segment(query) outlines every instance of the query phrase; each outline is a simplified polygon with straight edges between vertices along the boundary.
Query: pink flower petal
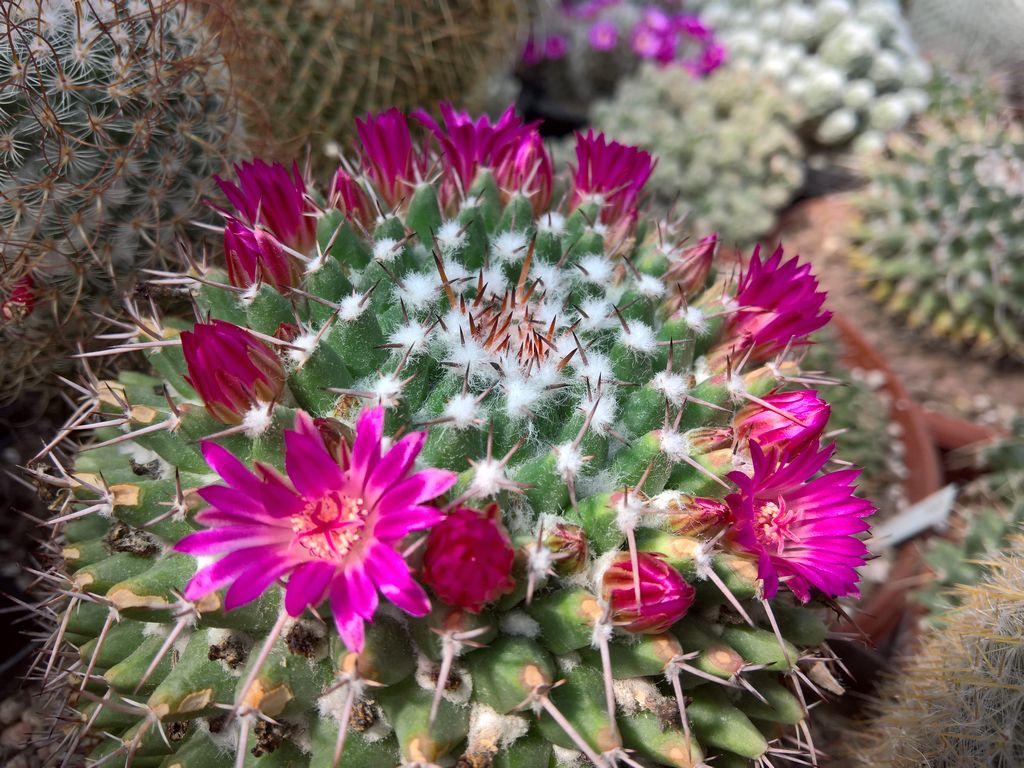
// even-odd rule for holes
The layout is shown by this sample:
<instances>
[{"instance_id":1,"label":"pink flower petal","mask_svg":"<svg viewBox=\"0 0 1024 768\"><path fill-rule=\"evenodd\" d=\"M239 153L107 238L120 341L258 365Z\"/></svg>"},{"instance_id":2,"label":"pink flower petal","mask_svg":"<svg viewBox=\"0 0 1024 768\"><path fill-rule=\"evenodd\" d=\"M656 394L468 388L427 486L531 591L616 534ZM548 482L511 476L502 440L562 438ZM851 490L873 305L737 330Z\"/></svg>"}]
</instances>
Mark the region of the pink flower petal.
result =
<instances>
[{"instance_id":1,"label":"pink flower petal","mask_svg":"<svg viewBox=\"0 0 1024 768\"><path fill-rule=\"evenodd\" d=\"M344 476L341 469L325 448L322 439L310 422L309 428L302 432L289 430L285 431L286 461L287 474L300 494L308 498L315 498L325 495L328 491L342 487L344 483ZM301 412L295 417L298 423L303 417L308 421L308 416Z\"/></svg>"},{"instance_id":2,"label":"pink flower petal","mask_svg":"<svg viewBox=\"0 0 1024 768\"><path fill-rule=\"evenodd\" d=\"M225 448L211 441L204 441L201 446L203 455L209 466L234 489L253 499L260 499L264 484L237 458Z\"/></svg>"},{"instance_id":3,"label":"pink flower petal","mask_svg":"<svg viewBox=\"0 0 1024 768\"><path fill-rule=\"evenodd\" d=\"M366 484L366 503L372 507L380 495L384 491L406 476L420 452L427 435L423 432L416 432L405 436L384 455L372 472Z\"/></svg>"},{"instance_id":4,"label":"pink flower petal","mask_svg":"<svg viewBox=\"0 0 1024 768\"><path fill-rule=\"evenodd\" d=\"M376 587L369 578L361 567L355 567L348 570L346 574L348 582L348 598L353 610L367 621L372 621L378 605L378 597Z\"/></svg>"},{"instance_id":5,"label":"pink flower petal","mask_svg":"<svg viewBox=\"0 0 1024 768\"><path fill-rule=\"evenodd\" d=\"M307 606L315 606L321 602L337 571L336 565L330 562L318 561L311 561L298 566L289 577L286 588L285 601L285 607L289 615L294 617L301 615Z\"/></svg>"},{"instance_id":6,"label":"pink flower petal","mask_svg":"<svg viewBox=\"0 0 1024 768\"><path fill-rule=\"evenodd\" d=\"M254 563L272 562L276 556L276 547L267 547L239 550L228 554L217 561L201 569L195 574L186 587L185 596L187 600L196 600L226 585L234 580L247 568Z\"/></svg>"},{"instance_id":7,"label":"pink flower petal","mask_svg":"<svg viewBox=\"0 0 1024 768\"><path fill-rule=\"evenodd\" d=\"M453 486L458 478L456 474L447 470L427 469L409 477L383 494L378 502L378 510L382 516L402 512L409 507L433 500Z\"/></svg>"},{"instance_id":8,"label":"pink flower petal","mask_svg":"<svg viewBox=\"0 0 1024 768\"><path fill-rule=\"evenodd\" d=\"M443 514L436 508L425 506L410 506L398 511L393 512L379 518L376 523L373 532L374 537L389 543L402 539L411 532L423 530L432 526L444 518Z\"/></svg>"},{"instance_id":9,"label":"pink flower petal","mask_svg":"<svg viewBox=\"0 0 1024 768\"><path fill-rule=\"evenodd\" d=\"M383 430L384 410L381 406L363 411L357 423L356 434L353 447L349 474L351 479L355 480L359 491L363 492L367 480L380 459L380 446Z\"/></svg>"},{"instance_id":10,"label":"pink flower petal","mask_svg":"<svg viewBox=\"0 0 1024 768\"><path fill-rule=\"evenodd\" d=\"M281 553L279 549L276 554L257 563L252 563L234 582L229 588L224 599L224 610L229 611L253 601L263 594L277 579L286 574L295 567L298 562L294 556L286 553Z\"/></svg>"},{"instance_id":11,"label":"pink flower petal","mask_svg":"<svg viewBox=\"0 0 1024 768\"><path fill-rule=\"evenodd\" d=\"M330 604L336 627L342 640L350 652L358 653L362 651L365 637L363 620L353 609L349 598L347 578L342 577L334 579L330 593Z\"/></svg>"},{"instance_id":12,"label":"pink flower petal","mask_svg":"<svg viewBox=\"0 0 1024 768\"><path fill-rule=\"evenodd\" d=\"M204 529L188 535L175 544L174 550L195 555L208 555L248 548L264 546L276 543L287 544L291 537L291 530L260 525L233 525L224 527Z\"/></svg>"},{"instance_id":13,"label":"pink flower petal","mask_svg":"<svg viewBox=\"0 0 1024 768\"><path fill-rule=\"evenodd\" d=\"M407 563L396 551L385 545L376 545L371 551L365 562L366 571L383 595L402 610L413 616L424 616L430 611L430 601L422 587L412 579Z\"/></svg>"}]
</instances>

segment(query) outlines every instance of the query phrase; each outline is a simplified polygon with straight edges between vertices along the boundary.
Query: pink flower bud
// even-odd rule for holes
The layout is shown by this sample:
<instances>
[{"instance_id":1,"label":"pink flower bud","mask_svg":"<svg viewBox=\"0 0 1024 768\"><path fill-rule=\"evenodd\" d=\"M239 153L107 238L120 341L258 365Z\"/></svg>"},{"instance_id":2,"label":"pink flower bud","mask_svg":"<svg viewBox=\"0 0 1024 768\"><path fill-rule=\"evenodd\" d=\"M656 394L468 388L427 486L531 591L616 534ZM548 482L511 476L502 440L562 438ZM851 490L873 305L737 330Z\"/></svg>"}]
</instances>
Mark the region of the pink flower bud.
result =
<instances>
[{"instance_id":1,"label":"pink flower bud","mask_svg":"<svg viewBox=\"0 0 1024 768\"><path fill-rule=\"evenodd\" d=\"M500 521L500 510L495 503L482 512L467 508L459 508L432 527L428 536L423 562L422 579L447 605L477 613L487 604L513 589L515 584L511 574L515 553L508 534Z\"/></svg>"},{"instance_id":2,"label":"pink flower bud","mask_svg":"<svg viewBox=\"0 0 1024 768\"><path fill-rule=\"evenodd\" d=\"M552 567L560 576L565 576L580 572L586 566L588 559L588 541L585 533L581 526L565 523L557 523L546 532L543 542L545 547L552 553Z\"/></svg>"},{"instance_id":3,"label":"pink flower bud","mask_svg":"<svg viewBox=\"0 0 1024 768\"><path fill-rule=\"evenodd\" d=\"M7 299L0 304L0 314L6 321L21 321L32 313L36 303L36 298L34 281L30 275L25 275L14 283Z\"/></svg>"},{"instance_id":4,"label":"pink flower bud","mask_svg":"<svg viewBox=\"0 0 1024 768\"><path fill-rule=\"evenodd\" d=\"M237 287L248 288L260 280L271 285L281 293L289 289L301 278L301 271L297 260L285 251L273 235L262 229L249 227L234 217L227 217L224 233L224 247L229 281Z\"/></svg>"},{"instance_id":5,"label":"pink flower bud","mask_svg":"<svg viewBox=\"0 0 1024 768\"><path fill-rule=\"evenodd\" d=\"M285 373L276 354L266 345L244 329L222 320L213 320L211 324L196 324L192 330L181 333L182 349L188 370L186 379L203 400L209 413L220 422L227 424L239 424L250 409L279 399L284 387Z\"/></svg>"},{"instance_id":6,"label":"pink flower bud","mask_svg":"<svg viewBox=\"0 0 1024 768\"><path fill-rule=\"evenodd\" d=\"M680 494L668 503L668 527L675 533L685 536L701 536L723 525L729 520L731 513L728 506L721 501L713 499Z\"/></svg>"},{"instance_id":7,"label":"pink flower bud","mask_svg":"<svg viewBox=\"0 0 1024 768\"><path fill-rule=\"evenodd\" d=\"M215 177L221 189L246 223L252 227L260 227L270 232L278 241L299 252L307 253L316 242L316 226L315 209L306 196L305 184L297 165L293 163L291 172L280 163L269 164L259 158L249 162L244 162L234 167L238 181L237 185Z\"/></svg>"},{"instance_id":8,"label":"pink flower bud","mask_svg":"<svg viewBox=\"0 0 1024 768\"><path fill-rule=\"evenodd\" d=\"M683 251L676 257L671 260L669 267L664 276L665 282L675 286L683 299L687 299L705 286L713 263L718 244L717 232L703 238L695 245Z\"/></svg>"},{"instance_id":9,"label":"pink flower bud","mask_svg":"<svg viewBox=\"0 0 1024 768\"><path fill-rule=\"evenodd\" d=\"M551 158L544 145L542 138L537 130L531 130L519 140L518 144L510 146L497 161L494 168L495 179L506 203L511 195L518 193L530 198L535 214L539 216L549 207L552 195L554 175Z\"/></svg>"},{"instance_id":10,"label":"pink flower bud","mask_svg":"<svg viewBox=\"0 0 1024 768\"><path fill-rule=\"evenodd\" d=\"M329 204L333 207L343 212L347 218L355 220L367 225L374 221L375 215L372 204L365 192L345 169L338 167L331 184Z\"/></svg>"},{"instance_id":11,"label":"pink flower bud","mask_svg":"<svg viewBox=\"0 0 1024 768\"><path fill-rule=\"evenodd\" d=\"M787 455L797 453L807 446L818 441L829 419L830 407L815 390L800 390L766 395L761 402L750 402L737 413L734 420L738 440L755 442L765 451L772 449Z\"/></svg>"},{"instance_id":12,"label":"pink flower bud","mask_svg":"<svg viewBox=\"0 0 1024 768\"><path fill-rule=\"evenodd\" d=\"M637 605L633 568L629 552L623 552L618 554L613 562L605 572L603 579L603 597L611 607L611 621L631 633L658 634L666 631L686 614L695 599L695 590L681 575L658 554L642 552L638 553L638 569L640 589L640 601Z\"/></svg>"}]
</instances>

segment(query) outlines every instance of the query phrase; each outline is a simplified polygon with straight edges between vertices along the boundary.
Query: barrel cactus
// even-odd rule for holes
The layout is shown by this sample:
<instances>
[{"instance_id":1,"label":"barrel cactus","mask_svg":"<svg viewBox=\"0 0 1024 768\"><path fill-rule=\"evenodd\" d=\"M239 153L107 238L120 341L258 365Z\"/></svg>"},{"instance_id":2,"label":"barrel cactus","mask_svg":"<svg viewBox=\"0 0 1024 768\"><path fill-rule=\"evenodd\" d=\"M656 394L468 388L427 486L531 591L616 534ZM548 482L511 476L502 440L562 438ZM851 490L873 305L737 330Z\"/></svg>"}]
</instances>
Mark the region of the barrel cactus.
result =
<instances>
[{"instance_id":1,"label":"barrel cactus","mask_svg":"<svg viewBox=\"0 0 1024 768\"><path fill-rule=\"evenodd\" d=\"M258 33L255 41L263 51L257 62L245 57L253 76L240 78L244 93L255 106L253 143L286 158L303 151L306 142L313 148L312 161L320 168L330 164L324 150L353 136L353 118L394 105L407 109L434 104L438 99L457 97L470 105L486 102L493 75L510 65L524 38L522 11L516 0L374 0L370 2L333 2L325 0L250 0L243 5L246 21Z\"/></svg>"},{"instance_id":2,"label":"barrel cactus","mask_svg":"<svg viewBox=\"0 0 1024 768\"><path fill-rule=\"evenodd\" d=\"M651 180L652 191L665 204L676 202L681 212L688 213L692 226L718 231L725 243L748 245L775 229L778 213L793 200L805 180L806 149L795 132L799 111L770 80L754 77L726 67L697 81L672 70L646 66L635 76L621 82L617 97L594 107L594 125L649 150L660 158Z\"/></svg>"},{"instance_id":3,"label":"barrel cactus","mask_svg":"<svg viewBox=\"0 0 1024 768\"><path fill-rule=\"evenodd\" d=\"M139 3L126 0L85 4L68 0L25 0L0 10L6 31L0 44L0 87L4 92L0 121L0 247L4 251L0 327L6 365L0 377L1 399L7 400L51 373L61 357L96 331L91 314L108 310L114 297L128 288L138 270L163 264L175 251L175 241L184 225L199 214L202 199L214 189L210 175L229 167L237 146L237 122L221 41L207 22L226 23L224 11L206 14L186 2Z\"/></svg>"},{"instance_id":4,"label":"barrel cactus","mask_svg":"<svg viewBox=\"0 0 1024 768\"><path fill-rule=\"evenodd\" d=\"M551 205L553 167L535 128L507 112L495 123L441 107L442 121L392 110L358 121L359 145L321 196L295 171L257 161L237 167L237 182L222 182L236 210L225 213L226 270L162 277L161 283L194 299L198 322L139 316L140 336L109 351L143 351L152 369L84 383L77 426L95 425L73 467L36 472L58 486L54 505L68 584L45 671L64 670L80 722L66 746L86 745L95 761L165 766L369 766L447 764L464 766L635 765L765 765L778 758L816 759L805 710L815 692L843 690L829 668L825 616L831 599L855 593L871 504L853 495L854 470L824 470L834 450L820 440L829 407L814 391L796 388L795 351L829 318L809 267L778 252L718 271L714 237L687 245L638 207L652 156L592 133L579 136L571 193L561 207Z\"/></svg>"},{"instance_id":5,"label":"barrel cactus","mask_svg":"<svg viewBox=\"0 0 1024 768\"><path fill-rule=\"evenodd\" d=\"M877 145L882 135L901 128L928 106L925 88L931 73L928 65L920 58L897 0L697 0L691 7L715 30L728 54L727 65L773 78L788 96L800 104L804 111L800 131L810 150L816 152L848 147L853 143Z\"/></svg>"},{"instance_id":6,"label":"barrel cactus","mask_svg":"<svg viewBox=\"0 0 1024 768\"><path fill-rule=\"evenodd\" d=\"M846 737L851 765L894 768L982 766L988 768L1010 768L1024 761L1024 735L1020 721L1024 645L1021 640L1024 616L1024 541L1018 535L990 561L991 569L979 583L958 588L954 593L959 607L942 615L942 628L928 633L919 648L881 690L873 716Z\"/></svg>"},{"instance_id":7,"label":"barrel cactus","mask_svg":"<svg viewBox=\"0 0 1024 768\"><path fill-rule=\"evenodd\" d=\"M921 120L916 136L895 136L889 141L889 154L865 164L871 182L859 202L861 221L855 233L857 247L854 259L875 297L893 312L903 316L912 327L990 357L1024 358L1024 275L1018 266L1024 243L1024 129L1011 121L973 111L973 99L958 101L968 108L954 114L943 109Z\"/></svg>"}]
</instances>

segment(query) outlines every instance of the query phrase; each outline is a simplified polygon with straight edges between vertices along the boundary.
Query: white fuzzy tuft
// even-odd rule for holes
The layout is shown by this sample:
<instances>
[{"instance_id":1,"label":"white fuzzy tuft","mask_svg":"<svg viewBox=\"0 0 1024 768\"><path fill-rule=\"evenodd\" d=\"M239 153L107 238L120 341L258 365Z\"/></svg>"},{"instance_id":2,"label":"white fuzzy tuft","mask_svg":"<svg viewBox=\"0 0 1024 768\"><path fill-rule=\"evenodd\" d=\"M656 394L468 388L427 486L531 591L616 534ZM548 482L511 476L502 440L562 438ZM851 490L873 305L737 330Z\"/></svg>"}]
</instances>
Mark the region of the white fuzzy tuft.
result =
<instances>
[{"instance_id":1,"label":"white fuzzy tuft","mask_svg":"<svg viewBox=\"0 0 1024 768\"><path fill-rule=\"evenodd\" d=\"M694 363L691 371L696 383L699 384L710 378L713 374L705 356L700 356Z\"/></svg>"},{"instance_id":2,"label":"white fuzzy tuft","mask_svg":"<svg viewBox=\"0 0 1024 768\"><path fill-rule=\"evenodd\" d=\"M460 430L475 426L479 415L479 406L476 402L476 397L470 393L461 393L454 396L445 406L442 415L451 420L451 425Z\"/></svg>"},{"instance_id":3,"label":"white fuzzy tuft","mask_svg":"<svg viewBox=\"0 0 1024 768\"><path fill-rule=\"evenodd\" d=\"M637 288L640 294L649 298L657 298L662 296L665 291L665 287L661 280L651 275L643 274L637 282Z\"/></svg>"},{"instance_id":4,"label":"white fuzzy tuft","mask_svg":"<svg viewBox=\"0 0 1024 768\"><path fill-rule=\"evenodd\" d=\"M610 327L613 320L612 305L606 298L591 297L580 303L579 308L581 312L579 327L585 331L595 331Z\"/></svg>"},{"instance_id":5,"label":"white fuzzy tuft","mask_svg":"<svg viewBox=\"0 0 1024 768\"><path fill-rule=\"evenodd\" d=\"M480 203L479 199L473 195L468 195L463 201L460 207L460 211L470 210L477 207Z\"/></svg>"},{"instance_id":6,"label":"white fuzzy tuft","mask_svg":"<svg viewBox=\"0 0 1024 768\"><path fill-rule=\"evenodd\" d=\"M520 738L526 735L529 729L529 719L515 714L502 715L485 705L477 703L473 705L470 716L467 753L481 752L490 753L507 748Z\"/></svg>"},{"instance_id":7,"label":"white fuzzy tuft","mask_svg":"<svg viewBox=\"0 0 1024 768\"><path fill-rule=\"evenodd\" d=\"M605 435L615 421L617 406L614 396L606 390L602 395L595 408L595 403L585 394L581 401L580 409L589 415L593 409L593 415L591 419L590 427L597 435Z\"/></svg>"},{"instance_id":8,"label":"white fuzzy tuft","mask_svg":"<svg viewBox=\"0 0 1024 768\"><path fill-rule=\"evenodd\" d=\"M481 270L486 294L499 296L503 294L508 286L507 279L504 271L500 264L492 263L490 266Z\"/></svg>"},{"instance_id":9,"label":"white fuzzy tuft","mask_svg":"<svg viewBox=\"0 0 1024 768\"><path fill-rule=\"evenodd\" d=\"M602 382L602 386L607 386L614 378L611 362L606 355L596 352L587 352L587 362L583 363L582 358L579 354L571 360L571 364L582 379L588 380L592 388L596 388L598 381Z\"/></svg>"},{"instance_id":10,"label":"white fuzzy tuft","mask_svg":"<svg viewBox=\"0 0 1024 768\"><path fill-rule=\"evenodd\" d=\"M636 529L646 508L638 493L631 493L625 494L617 500L615 508L616 516L616 523L620 531L624 532Z\"/></svg>"},{"instance_id":11,"label":"white fuzzy tuft","mask_svg":"<svg viewBox=\"0 0 1024 768\"><path fill-rule=\"evenodd\" d=\"M554 448L556 456L556 468L561 477L567 481L576 477L582 469L585 462L582 452L579 447L575 446L571 443L565 443Z\"/></svg>"},{"instance_id":12,"label":"white fuzzy tuft","mask_svg":"<svg viewBox=\"0 0 1024 768\"><path fill-rule=\"evenodd\" d=\"M493 239L491 246L491 256L500 263L521 261L525 256L527 245L527 237L523 232L507 231L501 233Z\"/></svg>"},{"instance_id":13,"label":"white fuzzy tuft","mask_svg":"<svg viewBox=\"0 0 1024 768\"><path fill-rule=\"evenodd\" d=\"M555 660L560 672L564 675L568 674L580 666L583 661L577 652L573 651L566 654L556 656Z\"/></svg>"},{"instance_id":14,"label":"white fuzzy tuft","mask_svg":"<svg viewBox=\"0 0 1024 768\"><path fill-rule=\"evenodd\" d=\"M727 391L734 400L742 400L746 392L745 383L742 376L738 373L732 373L725 382Z\"/></svg>"},{"instance_id":15,"label":"white fuzzy tuft","mask_svg":"<svg viewBox=\"0 0 1024 768\"><path fill-rule=\"evenodd\" d=\"M518 636L534 639L540 635L540 624L523 611L513 611L504 615L500 621L500 628L503 634L507 635Z\"/></svg>"},{"instance_id":16,"label":"white fuzzy tuft","mask_svg":"<svg viewBox=\"0 0 1024 768\"><path fill-rule=\"evenodd\" d=\"M541 543L538 547L536 541L525 547L528 561L527 566L528 570L534 574L537 578L541 578L547 575L552 566L554 561L553 552Z\"/></svg>"},{"instance_id":17,"label":"white fuzzy tuft","mask_svg":"<svg viewBox=\"0 0 1024 768\"><path fill-rule=\"evenodd\" d=\"M674 462L682 461L684 457L690 457L690 447L688 439L684 434L671 430L662 430L661 439L661 450Z\"/></svg>"},{"instance_id":18,"label":"white fuzzy tuft","mask_svg":"<svg viewBox=\"0 0 1024 768\"><path fill-rule=\"evenodd\" d=\"M624 346L640 354L649 355L656 351L657 341L653 329L645 323L635 320L629 322L629 330L622 329L619 335L619 339Z\"/></svg>"},{"instance_id":19,"label":"white fuzzy tuft","mask_svg":"<svg viewBox=\"0 0 1024 768\"><path fill-rule=\"evenodd\" d=\"M242 424L245 428L244 433L250 439L255 439L262 435L272 424L273 420L273 416L268 403L259 403L247 411L243 417Z\"/></svg>"},{"instance_id":20,"label":"white fuzzy tuft","mask_svg":"<svg viewBox=\"0 0 1024 768\"><path fill-rule=\"evenodd\" d=\"M497 495L508 482L504 469L496 459L486 459L477 463L473 471L473 478L470 488L470 492L474 498L485 498Z\"/></svg>"},{"instance_id":21,"label":"white fuzzy tuft","mask_svg":"<svg viewBox=\"0 0 1024 768\"><path fill-rule=\"evenodd\" d=\"M382 238L374 243L373 250L373 259L380 262L389 263L395 260L400 250L400 245L398 240L391 238Z\"/></svg>"},{"instance_id":22,"label":"white fuzzy tuft","mask_svg":"<svg viewBox=\"0 0 1024 768\"><path fill-rule=\"evenodd\" d=\"M449 674L449 678L442 694L442 698L454 704L461 705L468 703L472 692L472 680L467 670L453 664ZM434 691L437 684L437 676L440 666L420 653L417 659L417 666L414 677L417 683L426 690ZM452 686L453 682L457 681L458 685Z\"/></svg>"},{"instance_id":23,"label":"white fuzzy tuft","mask_svg":"<svg viewBox=\"0 0 1024 768\"><path fill-rule=\"evenodd\" d=\"M689 329L698 335L703 335L707 333L709 329L709 324L705 312L698 307L688 306L683 313L683 317Z\"/></svg>"},{"instance_id":24,"label":"white fuzzy tuft","mask_svg":"<svg viewBox=\"0 0 1024 768\"><path fill-rule=\"evenodd\" d=\"M389 342L393 344L397 344L404 348L409 349L414 353L422 351L426 343L428 335L426 327L415 321L412 321L407 324L400 326L393 332L389 338Z\"/></svg>"},{"instance_id":25,"label":"white fuzzy tuft","mask_svg":"<svg viewBox=\"0 0 1024 768\"><path fill-rule=\"evenodd\" d=\"M342 299L340 303L339 320L350 322L357 319L366 309L369 305L369 301L364 301L364 295L359 293L354 293Z\"/></svg>"},{"instance_id":26,"label":"white fuzzy tuft","mask_svg":"<svg viewBox=\"0 0 1024 768\"><path fill-rule=\"evenodd\" d=\"M402 388L402 381L396 376L392 374L383 374L375 381L370 386L370 391L372 392L377 403L388 409L396 408L401 398Z\"/></svg>"},{"instance_id":27,"label":"white fuzzy tuft","mask_svg":"<svg viewBox=\"0 0 1024 768\"><path fill-rule=\"evenodd\" d=\"M626 678L613 681L613 692L616 703L626 716L633 716L642 710L656 712L668 710L672 703L668 698L658 691L655 685L645 678Z\"/></svg>"},{"instance_id":28,"label":"white fuzzy tuft","mask_svg":"<svg viewBox=\"0 0 1024 768\"><path fill-rule=\"evenodd\" d=\"M466 233L463 229L463 225L456 220L449 220L444 222L438 230L435 236L437 244L441 252L442 256L448 257L453 255L462 247L466 240Z\"/></svg>"},{"instance_id":29,"label":"white fuzzy tuft","mask_svg":"<svg viewBox=\"0 0 1024 768\"><path fill-rule=\"evenodd\" d=\"M526 417L535 409L541 397L542 392L535 382L518 379L510 379L505 382L504 386L506 397L505 409L507 414L514 419Z\"/></svg>"},{"instance_id":30,"label":"white fuzzy tuft","mask_svg":"<svg viewBox=\"0 0 1024 768\"><path fill-rule=\"evenodd\" d=\"M662 371L655 375L650 383L651 387L665 395L666 399L673 405L677 406L681 405L689 390L685 377L679 374Z\"/></svg>"},{"instance_id":31,"label":"white fuzzy tuft","mask_svg":"<svg viewBox=\"0 0 1024 768\"><path fill-rule=\"evenodd\" d=\"M403 287L395 289L400 300L404 302L407 308L412 311L419 311L432 305L438 297L439 282L437 273L426 272L422 273L412 273L402 277Z\"/></svg>"},{"instance_id":32,"label":"white fuzzy tuft","mask_svg":"<svg viewBox=\"0 0 1024 768\"><path fill-rule=\"evenodd\" d=\"M142 629L144 637L151 637L166 638L174 624L168 624L152 622L145 622Z\"/></svg>"},{"instance_id":33,"label":"white fuzzy tuft","mask_svg":"<svg viewBox=\"0 0 1024 768\"><path fill-rule=\"evenodd\" d=\"M164 479L173 477L173 467L155 452L145 448L135 441L128 441L118 445L118 452L127 456L138 464L143 465L149 465L156 461L159 468L159 477Z\"/></svg>"},{"instance_id":34,"label":"white fuzzy tuft","mask_svg":"<svg viewBox=\"0 0 1024 768\"><path fill-rule=\"evenodd\" d=\"M602 255L598 254L588 254L581 257L578 263L582 279L586 282L592 283L596 285L607 285L611 280L614 271L611 262Z\"/></svg>"},{"instance_id":35,"label":"white fuzzy tuft","mask_svg":"<svg viewBox=\"0 0 1024 768\"><path fill-rule=\"evenodd\" d=\"M565 218L563 214L553 211L542 214L537 220L536 224L538 232L560 235L565 231Z\"/></svg>"},{"instance_id":36,"label":"white fuzzy tuft","mask_svg":"<svg viewBox=\"0 0 1024 768\"><path fill-rule=\"evenodd\" d=\"M556 766L560 768L581 768L589 762L583 753L573 749L567 749L556 745L551 745Z\"/></svg>"},{"instance_id":37,"label":"white fuzzy tuft","mask_svg":"<svg viewBox=\"0 0 1024 768\"><path fill-rule=\"evenodd\" d=\"M530 278L541 282L541 289L550 297L562 297L569 289L563 270L555 264L540 262L535 260L531 266Z\"/></svg>"}]
</instances>

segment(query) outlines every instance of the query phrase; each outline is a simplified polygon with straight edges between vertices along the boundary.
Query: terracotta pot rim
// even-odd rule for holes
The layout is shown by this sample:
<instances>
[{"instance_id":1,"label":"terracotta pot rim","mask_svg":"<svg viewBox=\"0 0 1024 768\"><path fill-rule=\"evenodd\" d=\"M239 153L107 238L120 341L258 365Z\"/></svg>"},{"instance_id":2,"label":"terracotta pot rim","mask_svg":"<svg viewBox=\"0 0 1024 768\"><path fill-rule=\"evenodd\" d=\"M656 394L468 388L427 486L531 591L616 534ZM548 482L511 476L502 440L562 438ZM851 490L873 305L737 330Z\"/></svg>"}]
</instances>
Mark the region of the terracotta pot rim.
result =
<instances>
[{"instance_id":1,"label":"terracotta pot rim","mask_svg":"<svg viewBox=\"0 0 1024 768\"><path fill-rule=\"evenodd\" d=\"M914 402L902 381L873 346L850 321L839 315L834 315L832 321L843 349L839 358L865 369L880 371L884 377L884 388L893 399L889 418L901 426L908 472L904 484L907 497L912 503L923 499L942 488L943 476L939 453L922 409ZM885 584L878 586L859 604L854 622L844 622L836 627L837 631L866 636L872 643L878 645L899 625L909 607L908 592L922 572L924 565L920 549L914 539L897 546L892 569Z\"/></svg>"}]
</instances>

